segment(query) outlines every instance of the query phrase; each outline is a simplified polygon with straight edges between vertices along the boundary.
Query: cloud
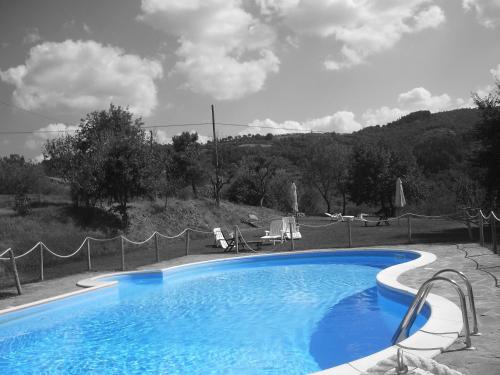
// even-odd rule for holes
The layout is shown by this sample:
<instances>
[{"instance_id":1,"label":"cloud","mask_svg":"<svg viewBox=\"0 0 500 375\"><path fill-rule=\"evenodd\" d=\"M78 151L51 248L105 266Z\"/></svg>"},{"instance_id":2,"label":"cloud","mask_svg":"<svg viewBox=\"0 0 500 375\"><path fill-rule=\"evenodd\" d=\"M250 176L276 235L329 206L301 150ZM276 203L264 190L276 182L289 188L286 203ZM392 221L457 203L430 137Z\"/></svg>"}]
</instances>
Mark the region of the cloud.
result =
<instances>
[{"instance_id":1,"label":"cloud","mask_svg":"<svg viewBox=\"0 0 500 375\"><path fill-rule=\"evenodd\" d=\"M68 125L61 123L52 123L48 125L39 129L28 138L25 143L26 147L31 150L40 149L47 140L56 138L62 136L66 134L73 134L79 127L76 125Z\"/></svg>"},{"instance_id":2,"label":"cloud","mask_svg":"<svg viewBox=\"0 0 500 375\"><path fill-rule=\"evenodd\" d=\"M61 43L45 42L31 48L29 55L24 64L0 72L0 79L14 86L13 99L16 105L28 110L41 108L76 111L90 111L105 107L111 102L123 106L129 106L131 111L144 116L150 115L157 104L157 88L154 81L160 79L164 73L159 62L124 53L122 49L110 46L106 46L94 41L77 41L67 40Z\"/></svg>"},{"instance_id":3,"label":"cloud","mask_svg":"<svg viewBox=\"0 0 500 375\"><path fill-rule=\"evenodd\" d=\"M85 23L84 22L82 26L84 30L88 35L92 34L92 31L89 26Z\"/></svg>"},{"instance_id":4,"label":"cloud","mask_svg":"<svg viewBox=\"0 0 500 375\"><path fill-rule=\"evenodd\" d=\"M430 28L436 28L445 21L444 13L440 7L432 4L433 0L382 1L376 0L354 1L350 0L258 0L262 15L277 15L288 28L297 34L317 37L332 40L332 47L339 42L341 46L339 55L327 57L324 63L325 69L336 70L346 68L363 63L371 55L390 49L406 34L411 34Z\"/></svg>"},{"instance_id":5,"label":"cloud","mask_svg":"<svg viewBox=\"0 0 500 375\"><path fill-rule=\"evenodd\" d=\"M495 80L500 81L500 64L495 68L491 69L490 72Z\"/></svg>"},{"instance_id":6,"label":"cloud","mask_svg":"<svg viewBox=\"0 0 500 375\"><path fill-rule=\"evenodd\" d=\"M301 122L288 120L281 123L276 122L270 119L260 120L255 120L249 124L249 128L244 130L239 133L240 135L249 134L265 134L269 133L274 134L285 134L315 131L320 132L350 133L361 129L361 124L356 121L354 113L347 111L339 111L331 115L325 116L320 118L312 119Z\"/></svg>"},{"instance_id":7,"label":"cloud","mask_svg":"<svg viewBox=\"0 0 500 375\"><path fill-rule=\"evenodd\" d=\"M475 12L478 22L482 25L488 28L494 28L500 24L500 0L462 0L462 4L463 8L467 11L471 11Z\"/></svg>"},{"instance_id":8,"label":"cloud","mask_svg":"<svg viewBox=\"0 0 500 375\"><path fill-rule=\"evenodd\" d=\"M375 109L369 109L362 114L362 118L365 126L383 125L396 120L405 115L415 111L424 110L428 110L432 112L437 112L459 108L467 107L471 107L471 100L465 100L461 98L453 99L447 94L437 95L433 95L426 89L422 87L417 87L403 93L399 94L397 99L398 107L392 108L385 106Z\"/></svg>"},{"instance_id":9,"label":"cloud","mask_svg":"<svg viewBox=\"0 0 500 375\"><path fill-rule=\"evenodd\" d=\"M279 72L279 60L273 52L273 47L276 37L274 30L261 22L244 9L241 0L172 0L168 1L156 0L142 0L141 6L142 14L137 18L154 27L178 38L179 47L176 53L179 59L174 70L182 74L187 78L186 87L197 93L209 95L218 100L235 100L262 90L269 74Z\"/></svg>"},{"instance_id":10,"label":"cloud","mask_svg":"<svg viewBox=\"0 0 500 375\"><path fill-rule=\"evenodd\" d=\"M42 40L43 39L40 35L38 28L34 27L35 28L28 28L23 38L23 44L35 44Z\"/></svg>"}]
</instances>

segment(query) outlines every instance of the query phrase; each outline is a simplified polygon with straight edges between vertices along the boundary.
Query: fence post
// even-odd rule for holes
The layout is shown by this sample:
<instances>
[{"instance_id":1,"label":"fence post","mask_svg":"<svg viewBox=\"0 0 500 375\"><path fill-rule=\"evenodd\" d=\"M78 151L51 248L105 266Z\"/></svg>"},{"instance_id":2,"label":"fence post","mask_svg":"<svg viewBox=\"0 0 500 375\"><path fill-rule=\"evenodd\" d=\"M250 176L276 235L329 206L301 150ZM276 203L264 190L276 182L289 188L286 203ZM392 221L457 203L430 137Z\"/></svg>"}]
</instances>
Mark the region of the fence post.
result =
<instances>
[{"instance_id":1,"label":"fence post","mask_svg":"<svg viewBox=\"0 0 500 375\"><path fill-rule=\"evenodd\" d=\"M294 242L292 226L293 225L291 219L289 222L289 228L291 243L290 241L291 250L294 251Z\"/></svg>"},{"instance_id":2,"label":"fence post","mask_svg":"<svg viewBox=\"0 0 500 375\"><path fill-rule=\"evenodd\" d=\"M479 210L479 232L480 244L483 248L484 246L484 222L481 210Z\"/></svg>"},{"instance_id":3,"label":"fence post","mask_svg":"<svg viewBox=\"0 0 500 375\"><path fill-rule=\"evenodd\" d=\"M496 223L496 220L494 216L493 211L490 215L491 237L492 235L492 249L494 253L497 253L498 250L497 245Z\"/></svg>"},{"instance_id":4,"label":"fence post","mask_svg":"<svg viewBox=\"0 0 500 375\"><path fill-rule=\"evenodd\" d=\"M239 252L239 240L238 231L238 227L236 224L234 227L234 235L233 233L235 244L236 254L240 253Z\"/></svg>"},{"instance_id":5,"label":"fence post","mask_svg":"<svg viewBox=\"0 0 500 375\"><path fill-rule=\"evenodd\" d=\"M160 262L160 257L158 243L158 236L156 231L154 234L155 247L156 261L157 263Z\"/></svg>"},{"instance_id":6,"label":"fence post","mask_svg":"<svg viewBox=\"0 0 500 375\"><path fill-rule=\"evenodd\" d=\"M126 268L125 261L125 256L124 241L124 237L122 236L120 236L121 240L121 267L122 271L125 271L125 266Z\"/></svg>"},{"instance_id":7,"label":"fence post","mask_svg":"<svg viewBox=\"0 0 500 375\"><path fill-rule=\"evenodd\" d=\"M349 246L350 249L352 246L352 239L351 224L351 220L348 220L347 222L348 230Z\"/></svg>"},{"instance_id":8,"label":"fence post","mask_svg":"<svg viewBox=\"0 0 500 375\"><path fill-rule=\"evenodd\" d=\"M41 242L39 242L40 250L40 280L43 281L44 279L44 262L43 247L43 243Z\"/></svg>"},{"instance_id":9,"label":"fence post","mask_svg":"<svg viewBox=\"0 0 500 375\"><path fill-rule=\"evenodd\" d=\"M185 255L187 256L189 254L190 238L190 228L186 229L185 247Z\"/></svg>"},{"instance_id":10,"label":"fence post","mask_svg":"<svg viewBox=\"0 0 500 375\"><path fill-rule=\"evenodd\" d=\"M90 238L87 238L87 263L88 269L90 272L91 268L91 253L90 242Z\"/></svg>"},{"instance_id":11,"label":"fence post","mask_svg":"<svg viewBox=\"0 0 500 375\"><path fill-rule=\"evenodd\" d=\"M407 217L408 233L408 243L411 243L412 241L412 233L411 220L411 216L409 213Z\"/></svg>"},{"instance_id":12,"label":"fence post","mask_svg":"<svg viewBox=\"0 0 500 375\"><path fill-rule=\"evenodd\" d=\"M10 254L11 264L15 280L16 287L19 295L23 294L22 293L21 285L18 272L16 263L13 251L14 250L10 249Z\"/></svg>"},{"instance_id":13,"label":"fence post","mask_svg":"<svg viewBox=\"0 0 500 375\"><path fill-rule=\"evenodd\" d=\"M471 226L471 220L468 218L466 218L468 234L469 238L472 242L473 239L473 236Z\"/></svg>"}]
</instances>

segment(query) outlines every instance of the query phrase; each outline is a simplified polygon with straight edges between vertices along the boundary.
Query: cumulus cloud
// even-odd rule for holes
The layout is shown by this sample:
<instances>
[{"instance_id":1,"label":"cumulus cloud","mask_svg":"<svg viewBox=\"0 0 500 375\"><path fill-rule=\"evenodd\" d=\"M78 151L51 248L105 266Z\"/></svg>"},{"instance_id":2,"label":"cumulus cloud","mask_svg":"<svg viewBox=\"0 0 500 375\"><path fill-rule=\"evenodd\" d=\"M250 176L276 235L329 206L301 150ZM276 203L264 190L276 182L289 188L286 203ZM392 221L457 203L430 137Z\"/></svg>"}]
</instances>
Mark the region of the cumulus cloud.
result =
<instances>
[{"instance_id":1,"label":"cumulus cloud","mask_svg":"<svg viewBox=\"0 0 500 375\"><path fill-rule=\"evenodd\" d=\"M463 8L467 11L471 11L475 12L478 22L484 26L488 28L494 28L500 24L500 0L462 0Z\"/></svg>"},{"instance_id":2,"label":"cumulus cloud","mask_svg":"<svg viewBox=\"0 0 500 375\"><path fill-rule=\"evenodd\" d=\"M142 12L139 19L154 27L167 33L178 37L179 47L176 53L179 59L174 70L185 75L187 79L186 87L195 92L209 95L219 100L237 99L262 90L269 74L279 71L279 60L272 50L275 39L275 33L272 28L264 24L244 9L241 0L168 0L142 0L141 6Z\"/></svg>"},{"instance_id":3,"label":"cumulus cloud","mask_svg":"<svg viewBox=\"0 0 500 375\"><path fill-rule=\"evenodd\" d=\"M24 64L0 72L1 80L14 86L13 99L16 105L28 110L42 108L65 110L89 111L107 106L110 102L123 106L129 106L131 111L144 116L149 116L157 104L157 89L154 81L163 76L162 68L159 62L128 54L119 48L103 45L94 41L77 41L67 40L61 43L45 42L31 48L29 55Z\"/></svg>"},{"instance_id":4,"label":"cumulus cloud","mask_svg":"<svg viewBox=\"0 0 500 375\"><path fill-rule=\"evenodd\" d=\"M35 44L42 40L42 38L39 32L39 28L33 27L35 28L27 28L26 33L23 38L23 44Z\"/></svg>"},{"instance_id":5,"label":"cumulus cloud","mask_svg":"<svg viewBox=\"0 0 500 375\"><path fill-rule=\"evenodd\" d=\"M31 150L40 149L45 142L50 139L53 139L66 134L73 134L78 129L78 125L68 125L61 123L52 123L48 125L39 129L28 138L25 143L26 147Z\"/></svg>"},{"instance_id":6,"label":"cumulus cloud","mask_svg":"<svg viewBox=\"0 0 500 375\"><path fill-rule=\"evenodd\" d=\"M376 0L357 1L347 0L258 0L262 15L277 14L289 28L299 35L306 35L324 38L329 38L333 41L341 44L340 55L328 57L324 63L325 69L336 70L360 64L364 62L369 56L391 48L401 39L404 34L411 34L426 29L435 28L444 22L445 17L441 8L432 4L433 0L382 1Z\"/></svg>"},{"instance_id":7,"label":"cumulus cloud","mask_svg":"<svg viewBox=\"0 0 500 375\"><path fill-rule=\"evenodd\" d=\"M490 70L490 73L493 75L494 79L500 81L500 63L497 67Z\"/></svg>"},{"instance_id":8,"label":"cumulus cloud","mask_svg":"<svg viewBox=\"0 0 500 375\"><path fill-rule=\"evenodd\" d=\"M401 117L409 113L420 110L428 110L432 112L436 112L471 106L471 100L465 100L461 98L453 99L447 94L437 95L433 95L426 89L422 87L417 87L403 93L399 94L397 99L398 107L392 108L385 106L375 109L369 109L363 113L362 118L365 126L384 125Z\"/></svg>"},{"instance_id":9,"label":"cumulus cloud","mask_svg":"<svg viewBox=\"0 0 500 375\"><path fill-rule=\"evenodd\" d=\"M320 118L312 119L301 122L288 120L280 123L274 121L270 119L260 120L255 120L249 124L250 127L240 132L241 135L246 134L265 134L269 133L274 134L283 134L316 131L323 132L350 133L361 129L361 124L356 121L354 113L347 111L339 111L331 115L325 116Z\"/></svg>"}]
</instances>

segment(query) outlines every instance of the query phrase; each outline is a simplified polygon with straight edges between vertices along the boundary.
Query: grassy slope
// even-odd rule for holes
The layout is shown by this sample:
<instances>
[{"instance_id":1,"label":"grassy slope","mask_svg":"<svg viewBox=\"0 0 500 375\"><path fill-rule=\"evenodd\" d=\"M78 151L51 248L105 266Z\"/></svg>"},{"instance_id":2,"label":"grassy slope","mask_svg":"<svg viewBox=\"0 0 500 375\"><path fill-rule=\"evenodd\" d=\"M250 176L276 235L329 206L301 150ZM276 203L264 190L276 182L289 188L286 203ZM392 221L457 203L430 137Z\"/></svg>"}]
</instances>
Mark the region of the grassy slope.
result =
<instances>
[{"instance_id":1,"label":"grassy slope","mask_svg":"<svg viewBox=\"0 0 500 375\"><path fill-rule=\"evenodd\" d=\"M40 241L56 251L67 253L76 249L86 236L102 238L108 238L123 233L115 216L102 211L97 212L90 218L89 214L81 210L76 212L69 204L62 203L54 204L50 203L33 209L32 213L24 217L15 215L13 211L4 209L0 215L0 251L12 247L18 254L27 250ZM125 233L127 237L137 240L143 240L156 230L169 235L177 234L187 227L203 230L210 231L216 226L230 228L237 224L243 228L248 226L240 221L248 218L248 214L252 213L262 220L266 220L272 217L281 216L279 212L265 208L238 205L223 201L218 209L211 200L204 199L183 201L176 199L170 199L165 210L163 202L152 203L148 201L135 202L131 205L130 214L130 226Z\"/></svg>"}]
</instances>

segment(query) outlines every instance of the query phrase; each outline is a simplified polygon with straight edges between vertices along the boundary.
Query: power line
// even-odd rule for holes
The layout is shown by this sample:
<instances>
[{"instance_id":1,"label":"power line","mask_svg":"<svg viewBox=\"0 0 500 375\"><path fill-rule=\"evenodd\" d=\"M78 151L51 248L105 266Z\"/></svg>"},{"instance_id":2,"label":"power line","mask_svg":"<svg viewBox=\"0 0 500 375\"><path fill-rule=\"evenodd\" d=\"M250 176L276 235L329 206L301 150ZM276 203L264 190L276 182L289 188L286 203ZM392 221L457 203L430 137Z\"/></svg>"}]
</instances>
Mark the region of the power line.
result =
<instances>
[{"instance_id":1,"label":"power line","mask_svg":"<svg viewBox=\"0 0 500 375\"><path fill-rule=\"evenodd\" d=\"M216 125L227 126L265 129L280 130L296 132L319 133L324 133L326 132L311 130L313 129L301 129L286 127L278 127L259 125L244 124L230 123L215 123ZM22 131L0 131L0 134L5 135L14 135L33 134L56 133L63 133L74 132L79 129L62 129L60 130L44 130ZM143 128L148 129L159 128L182 127L202 126L207 125L212 125L212 123L208 123L183 123L173 124L157 125L143 126Z\"/></svg>"}]
</instances>

